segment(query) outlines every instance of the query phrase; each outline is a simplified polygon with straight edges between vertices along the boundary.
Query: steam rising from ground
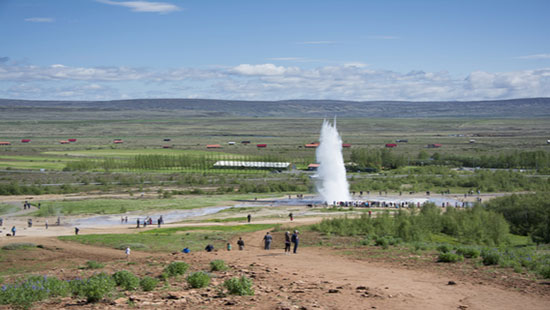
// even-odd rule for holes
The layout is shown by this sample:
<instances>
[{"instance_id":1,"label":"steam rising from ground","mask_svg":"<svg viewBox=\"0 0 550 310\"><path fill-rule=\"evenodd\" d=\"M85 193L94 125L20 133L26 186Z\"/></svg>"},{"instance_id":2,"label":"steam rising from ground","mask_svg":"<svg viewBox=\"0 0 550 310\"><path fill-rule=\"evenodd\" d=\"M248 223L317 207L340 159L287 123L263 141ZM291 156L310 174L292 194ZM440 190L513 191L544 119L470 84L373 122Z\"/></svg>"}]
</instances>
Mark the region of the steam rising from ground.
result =
<instances>
[{"instance_id":1,"label":"steam rising from ground","mask_svg":"<svg viewBox=\"0 0 550 310\"><path fill-rule=\"evenodd\" d=\"M331 204L335 201L350 201L351 199L349 192L349 185L346 178L346 171L342 154L342 141L336 128L336 119L333 124L324 119L321 130L320 137L320 144L316 151L316 160L320 164L317 175L318 179L317 184L317 190L325 202Z\"/></svg>"}]
</instances>

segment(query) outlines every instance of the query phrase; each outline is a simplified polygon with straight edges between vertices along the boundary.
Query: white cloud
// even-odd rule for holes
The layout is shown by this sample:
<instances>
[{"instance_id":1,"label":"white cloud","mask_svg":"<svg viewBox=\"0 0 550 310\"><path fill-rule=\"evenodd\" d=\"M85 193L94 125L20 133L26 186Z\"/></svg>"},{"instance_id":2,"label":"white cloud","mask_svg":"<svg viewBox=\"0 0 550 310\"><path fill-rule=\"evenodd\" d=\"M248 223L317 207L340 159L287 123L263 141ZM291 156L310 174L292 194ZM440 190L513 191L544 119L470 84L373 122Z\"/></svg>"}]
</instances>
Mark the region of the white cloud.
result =
<instances>
[{"instance_id":1,"label":"white cloud","mask_svg":"<svg viewBox=\"0 0 550 310\"><path fill-rule=\"evenodd\" d=\"M28 22L41 23L51 23L55 21L55 19L54 18L46 17L34 17L30 18L25 18L24 20Z\"/></svg>"},{"instance_id":2,"label":"white cloud","mask_svg":"<svg viewBox=\"0 0 550 310\"><path fill-rule=\"evenodd\" d=\"M516 57L519 59L525 59L529 60L534 59L550 59L550 53L545 53L547 54L538 54L522 56Z\"/></svg>"},{"instance_id":3,"label":"white cloud","mask_svg":"<svg viewBox=\"0 0 550 310\"><path fill-rule=\"evenodd\" d=\"M170 97L185 98L191 97L204 98L269 100L300 99L334 99L363 101L371 100L480 100L531 97L550 97L550 68L508 72L497 72L475 71L463 76L452 75L448 72L430 72L416 70L404 73L387 70L374 69L362 63L351 63L310 68L294 66L280 66L269 63L263 64L241 64L233 67L152 69L127 67L75 67L59 64L44 66L22 65L8 61L0 64L0 98L35 98L88 100L117 99L129 97L138 98Z\"/></svg>"},{"instance_id":4,"label":"white cloud","mask_svg":"<svg viewBox=\"0 0 550 310\"><path fill-rule=\"evenodd\" d=\"M149 12L165 14L181 10L181 8L173 4L162 2L137 1L126 1L118 2L120 1L102 0L97 0L98 2L110 5L119 6L130 8L134 12Z\"/></svg>"},{"instance_id":5,"label":"white cloud","mask_svg":"<svg viewBox=\"0 0 550 310\"><path fill-rule=\"evenodd\" d=\"M278 75L291 74L299 72L299 68L293 67L289 67L277 66L273 64L266 64L254 65L246 64L242 64L233 68L231 71L237 74L248 75L265 76Z\"/></svg>"}]
</instances>

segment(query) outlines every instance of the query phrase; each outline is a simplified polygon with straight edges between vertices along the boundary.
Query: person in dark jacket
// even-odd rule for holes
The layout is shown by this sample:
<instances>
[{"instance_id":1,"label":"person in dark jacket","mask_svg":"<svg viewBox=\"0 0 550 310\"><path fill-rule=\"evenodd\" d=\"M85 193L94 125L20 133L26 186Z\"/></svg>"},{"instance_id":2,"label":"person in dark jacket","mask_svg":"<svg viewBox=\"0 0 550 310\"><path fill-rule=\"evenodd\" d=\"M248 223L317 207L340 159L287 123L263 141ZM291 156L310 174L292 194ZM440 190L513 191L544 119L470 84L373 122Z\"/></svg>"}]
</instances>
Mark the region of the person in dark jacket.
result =
<instances>
[{"instance_id":1,"label":"person in dark jacket","mask_svg":"<svg viewBox=\"0 0 550 310\"><path fill-rule=\"evenodd\" d=\"M264 249L266 250L270 250L270 248L272 241L272 237L268 231L264 237Z\"/></svg>"},{"instance_id":2,"label":"person in dark jacket","mask_svg":"<svg viewBox=\"0 0 550 310\"><path fill-rule=\"evenodd\" d=\"M244 244L245 246L244 242L240 236L239 239L237 242L239 249L239 250L243 250L244 248Z\"/></svg>"},{"instance_id":3,"label":"person in dark jacket","mask_svg":"<svg viewBox=\"0 0 550 310\"><path fill-rule=\"evenodd\" d=\"M291 240L290 232L288 231L286 232L285 233L285 253L286 255L290 254Z\"/></svg>"},{"instance_id":4,"label":"person in dark jacket","mask_svg":"<svg viewBox=\"0 0 550 310\"><path fill-rule=\"evenodd\" d=\"M297 249L299 244L299 232L296 230L294 230L294 232L291 238L291 242L294 243L293 253L295 254L297 253Z\"/></svg>"}]
</instances>

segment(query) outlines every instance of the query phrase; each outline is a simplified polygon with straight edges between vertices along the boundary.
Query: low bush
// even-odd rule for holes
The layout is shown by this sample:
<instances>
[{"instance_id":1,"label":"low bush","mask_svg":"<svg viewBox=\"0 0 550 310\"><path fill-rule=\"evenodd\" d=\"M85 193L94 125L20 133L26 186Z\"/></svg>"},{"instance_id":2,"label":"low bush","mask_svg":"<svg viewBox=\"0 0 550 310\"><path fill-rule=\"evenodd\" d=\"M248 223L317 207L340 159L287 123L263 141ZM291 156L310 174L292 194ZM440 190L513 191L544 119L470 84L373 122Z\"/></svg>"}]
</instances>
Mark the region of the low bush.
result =
<instances>
[{"instance_id":1,"label":"low bush","mask_svg":"<svg viewBox=\"0 0 550 310\"><path fill-rule=\"evenodd\" d=\"M471 247L459 247L456 251L456 253L465 257L466 258L476 258L480 256L480 252L477 248Z\"/></svg>"},{"instance_id":2,"label":"low bush","mask_svg":"<svg viewBox=\"0 0 550 310\"><path fill-rule=\"evenodd\" d=\"M540 267L537 273L541 275L542 277L546 279L550 279L550 265L545 265Z\"/></svg>"},{"instance_id":3,"label":"low bush","mask_svg":"<svg viewBox=\"0 0 550 310\"><path fill-rule=\"evenodd\" d=\"M445 253L440 253L438 258L438 262L452 263L456 262L461 261L463 260L463 256L454 253L448 252L443 252Z\"/></svg>"},{"instance_id":4,"label":"low bush","mask_svg":"<svg viewBox=\"0 0 550 310\"><path fill-rule=\"evenodd\" d=\"M495 250L483 250L481 253L482 261L484 265L498 265L500 261L500 254Z\"/></svg>"},{"instance_id":5,"label":"low bush","mask_svg":"<svg viewBox=\"0 0 550 310\"><path fill-rule=\"evenodd\" d=\"M110 295L116 286L116 284L112 277L104 273L100 273L92 276L85 282L83 284L81 291L86 298L88 302L97 302L101 300L105 297Z\"/></svg>"},{"instance_id":6,"label":"low bush","mask_svg":"<svg viewBox=\"0 0 550 310\"><path fill-rule=\"evenodd\" d=\"M95 261L91 260L89 261L87 261L84 268L87 269L100 269L106 266L105 265L105 264Z\"/></svg>"},{"instance_id":7,"label":"low bush","mask_svg":"<svg viewBox=\"0 0 550 310\"><path fill-rule=\"evenodd\" d=\"M185 274L186 271L188 270L189 266L187 263L183 262L172 262L164 269L164 273L169 277L172 277Z\"/></svg>"},{"instance_id":8,"label":"low bush","mask_svg":"<svg viewBox=\"0 0 550 310\"><path fill-rule=\"evenodd\" d=\"M244 296L247 295L254 295L254 291L252 288L252 284L253 286L252 280L251 280L244 276L243 276L239 278L233 278L229 279L224 282L224 287L228 289L229 294L236 295Z\"/></svg>"},{"instance_id":9,"label":"low bush","mask_svg":"<svg viewBox=\"0 0 550 310\"><path fill-rule=\"evenodd\" d=\"M137 276L130 272L125 270L120 270L122 271L118 271L113 274L113 278L115 282L117 285L122 287L126 290L135 290L139 287L140 283L140 279Z\"/></svg>"},{"instance_id":10,"label":"low bush","mask_svg":"<svg viewBox=\"0 0 550 310\"><path fill-rule=\"evenodd\" d=\"M228 268L223 260L214 260L210 262L211 271L224 271L228 269Z\"/></svg>"},{"instance_id":11,"label":"low bush","mask_svg":"<svg viewBox=\"0 0 550 310\"><path fill-rule=\"evenodd\" d=\"M15 308L27 309L31 307L33 303L50 297L67 296L71 292L70 287L68 282L60 280L54 277L40 276L31 276L23 281L10 285L4 285L0 291L0 304L7 304L11 305Z\"/></svg>"},{"instance_id":12,"label":"low bush","mask_svg":"<svg viewBox=\"0 0 550 310\"><path fill-rule=\"evenodd\" d=\"M194 288L201 288L206 287L210 283L211 279L210 275L202 271L198 271L200 272L195 272L191 274L187 277L187 281L193 289Z\"/></svg>"},{"instance_id":13,"label":"low bush","mask_svg":"<svg viewBox=\"0 0 550 310\"><path fill-rule=\"evenodd\" d=\"M441 253L448 253L452 251L453 249L453 247L451 245L447 244L442 244L436 247L437 251Z\"/></svg>"},{"instance_id":14,"label":"low bush","mask_svg":"<svg viewBox=\"0 0 550 310\"><path fill-rule=\"evenodd\" d=\"M155 289L158 284L159 280L148 276L146 276L140 280L140 285L143 291L151 291Z\"/></svg>"},{"instance_id":15,"label":"low bush","mask_svg":"<svg viewBox=\"0 0 550 310\"><path fill-rule=\"evenodd\" d=\"M36 246L36 245L32 243L27 243L21 242L19 243L12 243L2 246L2 250L15 250L26 249L35 248Z\"/></svg>"},{"instance_id":16,"label":"low bush","mask_svg":"<svg viewBox=\"0 0 550 310\"><path fill-rule=\"evenodd\" d=\"M390 243L388 238L384 237L380 237L382 238L378 238L375 240L375 244L376 246L380 246L385 249L387 249L388 248Z\"/></svg>"}]
</instances>

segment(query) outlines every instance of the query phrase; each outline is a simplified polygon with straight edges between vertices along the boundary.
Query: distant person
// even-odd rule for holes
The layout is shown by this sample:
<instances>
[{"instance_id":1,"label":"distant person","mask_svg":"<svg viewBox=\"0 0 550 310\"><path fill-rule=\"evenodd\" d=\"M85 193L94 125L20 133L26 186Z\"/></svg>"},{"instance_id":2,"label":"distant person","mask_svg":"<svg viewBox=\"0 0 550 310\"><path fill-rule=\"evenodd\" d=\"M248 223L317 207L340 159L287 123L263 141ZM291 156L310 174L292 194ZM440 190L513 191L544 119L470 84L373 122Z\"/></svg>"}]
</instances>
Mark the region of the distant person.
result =
<instances>
[{"instance_id":1,"label":"distant person","mask_svg":"<svg viewBox=\"0 0 550 310\"><path fill-rule=\"evenodd\" d=\"M164 220L162 215L161 214L160 219L161 224L164 224Z\"/></svg>"},{"instance_id":2,"label":"distant person","mask_svg":"<svg viewBox=\"0 0 550 310\"><path fill-rule=\"evenodd\" d=\"M75 235L78 235L80 230L78 227L75 227Z\"/></svg>"},{"instance_id":3,"label":"distant person","mask_svg":"<svg viewBox=\"0 0 550 310\"><path fill-rule=\"evenodd\" d=\"M247 222L250 223L251 221L251 214L248 214L247 217Z\"/></svg>"},{"instance_id":4,"label":"distant person","mask_svg":"<svg viewBox=\"0 0 550 310\"><path fill-rule=\"evenodd\" d=\"M231 251L232 247L231 243L227 243L226 247L227 251Z\"/></svg>"},{"instance_id":5,"label":"distant person","mask_svg":"<svg viewBox=\"0 0 550 310\"><path fill-rule=\"evenodd\" d=\"M48 220L45 220L45 229L48 229Z\"/></svg>"},{"instance_id":6,"label":"distant person","mask_svg":"<svg viewBox=\"0 0 550 310\"><path fill-rule=\"evenodd\" d=\"M3 218L0 218L0 226L3 226Z\"/></svg>"},{"instance_id":7,"label":"distant person","mask_svg":"<svg viewBox=\"0 0 550 310\"><path fill-rule=\"evenodd\" d=\"M60 217L58 217L56 223L57 226L60 226Z\"/></svg>"},{"instance_id":8,"label":"distant person","mask_svg":"<svg viewBox=\"0 0 550 310\"><path fill-rule=\"evenodd\" d=\"M161 227L162 219L160 216L157 221L158 227L159 229Z\"/></svg>"},{"instance_id":9,"label":"distant person","mask_svg":"<svg viewBox=\"0 0 550 310\"><path fill-rule=\"evenodd\" d=\"M299 242L299 234L298 230L294 230L294 233L291 238L291 242L294 243L293 253L296 255Z\"/></svg>"},{"instance_id":10,"label":"distant person","mask_svg":"<svg viewBox=\"0 0 550 310\"><path fill-rule=\"evenodd\" d=\"M239 241L238 239L237 243L240 251L241 249L241 251L244 250L244 246L245 244L241 237L239 237Z\"/></svg>"},{"instance_id":11,"label":"distant person","mask_svg":"<svg viewBox=\"0 0 550 310\"><path fill-rule=\"evenodd\" d=\"M185 248L181 251L186 254L189 253L190 253L190 249L186 247L187 248Z\"/></svg>"},{"instance_id":12,"label":"distant person","mask_svg":"<svg viewBox=\"0 0 550 310\"><path fill-rule=\"evenodd\" d=\"M121 223L124 223L124 217L121 216Z\"/></svg>"},{"instance_id":13,"label":"distant person","mask_svg":"<svg viewBox=\"0 0 550 310\"><path fill-rule=\"evenodd\" d=\"M291 240L290 232L288 231L286 232L285 233L285 253L286 255L290 254Z\"/></svg>"},{"instance_id":14,"label":"distant person","mask_svg":"<svg viewBox=\"0 0 550 310\"><path fill-rule=\"evenodd\" d=\"M140 228L140 221L138 217L137 220L137 228Z\"/></svg>"},{"instance_id":15,"label":"distant person","mask_svg":"<svg viewBox=\"0 0 550 310\"><path fill-rule=\"evenodd\" d=\"M266 250L270 250L271 245L272 241L272 235L271 237L270 232L267 232L263 239L264 241L264 249Z\"/></svg>"},{"instance_id":16,"label":"distant person","mask_svg":"<svg viewBox=\"0 0 550 310\"><path fill-rule=\"evenodd\" d=\"M11 228L12 236L15 236L16 234L16 227L14 226Z\"/></svg>"},{"instance_id":17,"label":"distant person","mask_svg":"<svg viewBox=\"0 0 550 310\"><path fill-rule=\"evenodd\" d=\"M125 223L128 223L128 218L126 215L124 219Z\"/></svg>"},{"instance_id":18,"label":"distant person","mask_svg":"<svg viewBox=\"0 0 550 310\"><path fill-rule=\"evenodd\" d=\"M290 221L293 221L293 213L289 213L289 215L288 215L290 219Z\"/></svg>"},{"instance_id":19,"label":"distant person","mask_svg":"<svg viewBox=\"0 0 550 310\"><path fill-rule=\"evenodd\" d=\"M128 261L130 256L131 251L130 247L127 247L125 251L126 257Z\"/></svg>"},{"instance_id":20,"label":"distant person","mask_svg":"<svg viewBox=\"0 0 550 310\"><path fill-rule=\"evenodd\" d=\"M212 252L214 250L214 246L210 244L208 244L205 248L206 251L208 252Z\"/></svg>"},{"instance_id":21,"label":"distant person","mask_svg":"<svg viewBox=\"0 0 550 310\"><path fill-rule=\"evenodd\" d=\"M31 228L32 226L32 219L28 219L28 227Z\"/></svg>"}]
</instances>

